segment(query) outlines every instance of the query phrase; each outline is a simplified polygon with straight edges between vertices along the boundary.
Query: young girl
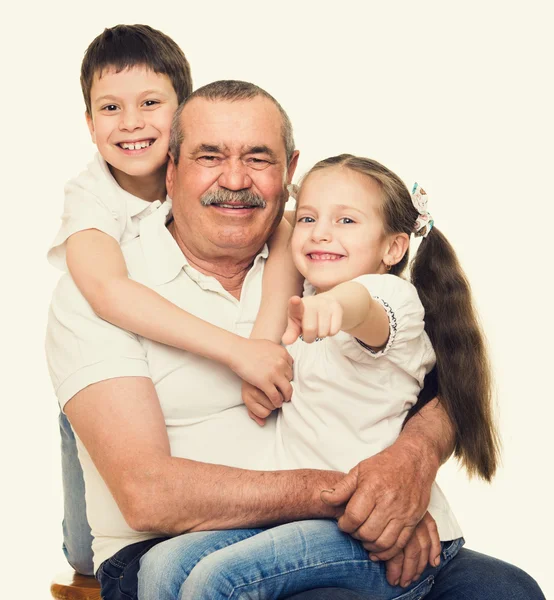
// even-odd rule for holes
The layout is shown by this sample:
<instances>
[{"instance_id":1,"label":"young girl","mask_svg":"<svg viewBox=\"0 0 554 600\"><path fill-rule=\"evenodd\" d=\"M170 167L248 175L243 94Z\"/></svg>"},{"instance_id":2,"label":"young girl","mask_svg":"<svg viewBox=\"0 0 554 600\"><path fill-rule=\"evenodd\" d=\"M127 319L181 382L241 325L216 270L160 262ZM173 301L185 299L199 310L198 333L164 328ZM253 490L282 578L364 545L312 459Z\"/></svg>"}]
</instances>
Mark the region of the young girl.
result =
<instances>
[{"instance_id":1,"label":"young girl","mask_svg":"<svg viewBox=\"0 0 554 600\"><path fill-rule=\"evenodd\" d=\"M496 470L497 438L491 414L489 369L483 340L472 305L469 286L450 245L435 227L427 210L425 192L417 186L412 196L397 176L377 162L344 154L317 163L304 179L297 198L296 221L291 244L295 265L307 281L305 298L292 297L289 304L289 323L283 339L294 359L293 402L283 405L278 416L275 456L267 458L267 468L324 468L346 471L394 442L423 388L426 375L434 372L427 385L437 384L439 389L425 390L428 399L438 392L456 429L456 454L470 473L490 480ZM192 533L161 542L142 557L139 574L139 599L144 600L246 598L280 598L317 587L343 586L371 598L425 597L436 574L455 555L463 543L460 529L443 495L435 483L428 510L436 522L442 546L440 564L420 565L420 577L403 588L387 583L385 564L370 561L361 543L339 530L335 522L318 520L289 523L275 528ZM410 235L423 237L412 268L412 284L400 277L407 265ZM248 408L261 419L270 411L253 403Z\"/></svg>"}]
</instances>

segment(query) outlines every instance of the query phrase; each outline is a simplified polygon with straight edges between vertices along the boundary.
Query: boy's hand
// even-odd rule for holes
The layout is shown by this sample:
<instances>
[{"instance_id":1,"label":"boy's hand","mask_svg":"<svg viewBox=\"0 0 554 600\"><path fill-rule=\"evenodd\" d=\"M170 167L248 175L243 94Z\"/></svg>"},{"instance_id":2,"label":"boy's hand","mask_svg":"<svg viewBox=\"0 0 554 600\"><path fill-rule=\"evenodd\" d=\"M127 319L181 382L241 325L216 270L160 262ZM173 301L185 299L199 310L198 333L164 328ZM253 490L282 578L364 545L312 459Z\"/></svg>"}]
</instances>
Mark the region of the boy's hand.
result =
<instances>
[{"instance_id":1,"label":"boy's hand","mask_svg":"<svg viewBox=\"0 0 554 600\"><path fill-rule=\"evenodd\" d=\"M341 305L331 294L324 293L304 298L294 296L289 300L288 313L288 325L282 339L283 344L287 345L292 344L301 334L305 342L311 343L320 338L336 335L341 329L343 317L343 310Z\"/></svg>"},{"instance_id":2,"label":"boy's hand","mask_svg":"<svg viewBox=\"0 0 554 600\"><path fill-rule=\"evenodd\" d=\"M239 345L230 360L230 368L246 382L251 384L265 395L273 408L279 408L284 401L289 401L292 395L292 387L290 383L293 376L292 364L293 360L289 353L281 346L268 340L258 339L244 339ZM254 395L252 391L248 395Z\"/></svg>"},{"instance_id":3,"label":"boy's hand","mask_svg":"<svg viewBox=\"0 0 554 600\"><path fill-rule=\"evenodd\" d=\"M248 416L258 424L258 425L263 427L265 424L265 420L276 407L271 402L267 396L257 388L251 384L243 380L242 389L242 400L248 409Z\"/></svg>"}]
</instances>

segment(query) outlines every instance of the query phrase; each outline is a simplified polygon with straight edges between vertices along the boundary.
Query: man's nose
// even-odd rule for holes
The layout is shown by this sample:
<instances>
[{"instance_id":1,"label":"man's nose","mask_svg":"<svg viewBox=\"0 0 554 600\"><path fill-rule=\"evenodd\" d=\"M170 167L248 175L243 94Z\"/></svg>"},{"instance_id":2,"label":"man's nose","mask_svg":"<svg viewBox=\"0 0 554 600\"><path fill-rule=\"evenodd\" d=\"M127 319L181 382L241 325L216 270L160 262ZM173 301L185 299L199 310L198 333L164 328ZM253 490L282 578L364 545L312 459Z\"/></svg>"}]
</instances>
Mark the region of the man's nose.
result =
<instances>
[{"instance_id":1,"label":"man's nose","mask_svg":"<svg viewBox=\"0 0 554 600\"><path fill-rule=\"evenodd\" d=\"M144 127L144 120L139 110L132 108L128 108L122 111L119 124L119 129L122 131L134 131L140 129Z\"/></svg>"},{"instance_id":2,"label":"man's nose","mask_svg":"<svg viewBox=\"0 0 554 600\"><path fill-rule=\"evenodd\" d=\"M248 173L248 169L242 160L227 160L224 164L218 182L220 187L236 191L250 188L252 185L252 181Z\"/></svg>"}]
</instances>

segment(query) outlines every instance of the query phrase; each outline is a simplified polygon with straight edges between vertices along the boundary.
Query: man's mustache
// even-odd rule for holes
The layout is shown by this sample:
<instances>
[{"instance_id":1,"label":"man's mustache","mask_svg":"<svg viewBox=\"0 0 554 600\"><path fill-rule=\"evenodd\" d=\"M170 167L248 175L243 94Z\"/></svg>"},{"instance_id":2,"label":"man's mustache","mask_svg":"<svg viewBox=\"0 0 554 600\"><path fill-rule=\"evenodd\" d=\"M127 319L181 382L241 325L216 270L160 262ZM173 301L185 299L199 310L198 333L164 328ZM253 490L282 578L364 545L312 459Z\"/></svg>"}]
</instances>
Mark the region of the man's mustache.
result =
<instances>
[{"instance_id":1,"label":"man's mustache","mask_svg":"<svg viewBox=\"0 0 554 600\"><path fill-rule=\"evenodd\" d=\"M233 190L220 189L215 191L208 191L200 198L202 207L203 206L229 204L239 204L245 206L266 208L266 201L260 196L248 190L231 191Z\"/></svg>"}]
</instances>

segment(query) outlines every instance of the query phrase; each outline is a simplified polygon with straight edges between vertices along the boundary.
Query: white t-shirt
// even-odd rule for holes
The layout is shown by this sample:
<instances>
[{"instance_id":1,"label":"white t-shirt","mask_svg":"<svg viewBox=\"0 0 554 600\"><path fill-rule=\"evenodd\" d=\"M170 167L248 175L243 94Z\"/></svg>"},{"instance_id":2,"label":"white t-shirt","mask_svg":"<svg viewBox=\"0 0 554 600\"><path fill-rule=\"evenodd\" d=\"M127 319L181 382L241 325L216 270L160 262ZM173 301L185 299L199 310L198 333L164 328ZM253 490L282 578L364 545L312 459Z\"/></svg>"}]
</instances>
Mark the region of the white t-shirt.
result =
<instances>
[{"instance_id":1,"label":"white t-shirt","mask_svg":"<svg viewBox=\"0 0 554 600\"><path fill-rule=\"evenodd\" d=\"M75 178L66 183L64 190L64 211L62 215L62 224L48 252L47 257L50 263L61 270L67 270L66 259L66 241L73 234L86 229L97 229L111 236L119 243L127 242L139 235L139 221L161 206L161 201L147 202L123 190L114 178L105 161L98 152L86 169Z\"/></svg>"},{"instance_id":2,"label":"white t-shirt","mask_svg":"<svg viewBox=\"0 0 554 600\"><path fill-rule=\"evenodd\" d=\"M332 469L347 472L361 461L392 445L399 435L406 415L416 401L426 375L435 365L435 355L430 341L424 329L424 310L413 284L393 275L364 275L354 280L362 285L385 307L389 320L389 338L384 349L376 353L345 332L308 344L300 338L287 348L294 360L293 398L291 402L284 404L278 416L276 448L278 468L309 468ZM436 520L441 540L451 540L461 536L461 531L439 487L434 483L429 511ZM313 294L313 288L308 285L304 294Z\"/></svg>"}]
</instances>

